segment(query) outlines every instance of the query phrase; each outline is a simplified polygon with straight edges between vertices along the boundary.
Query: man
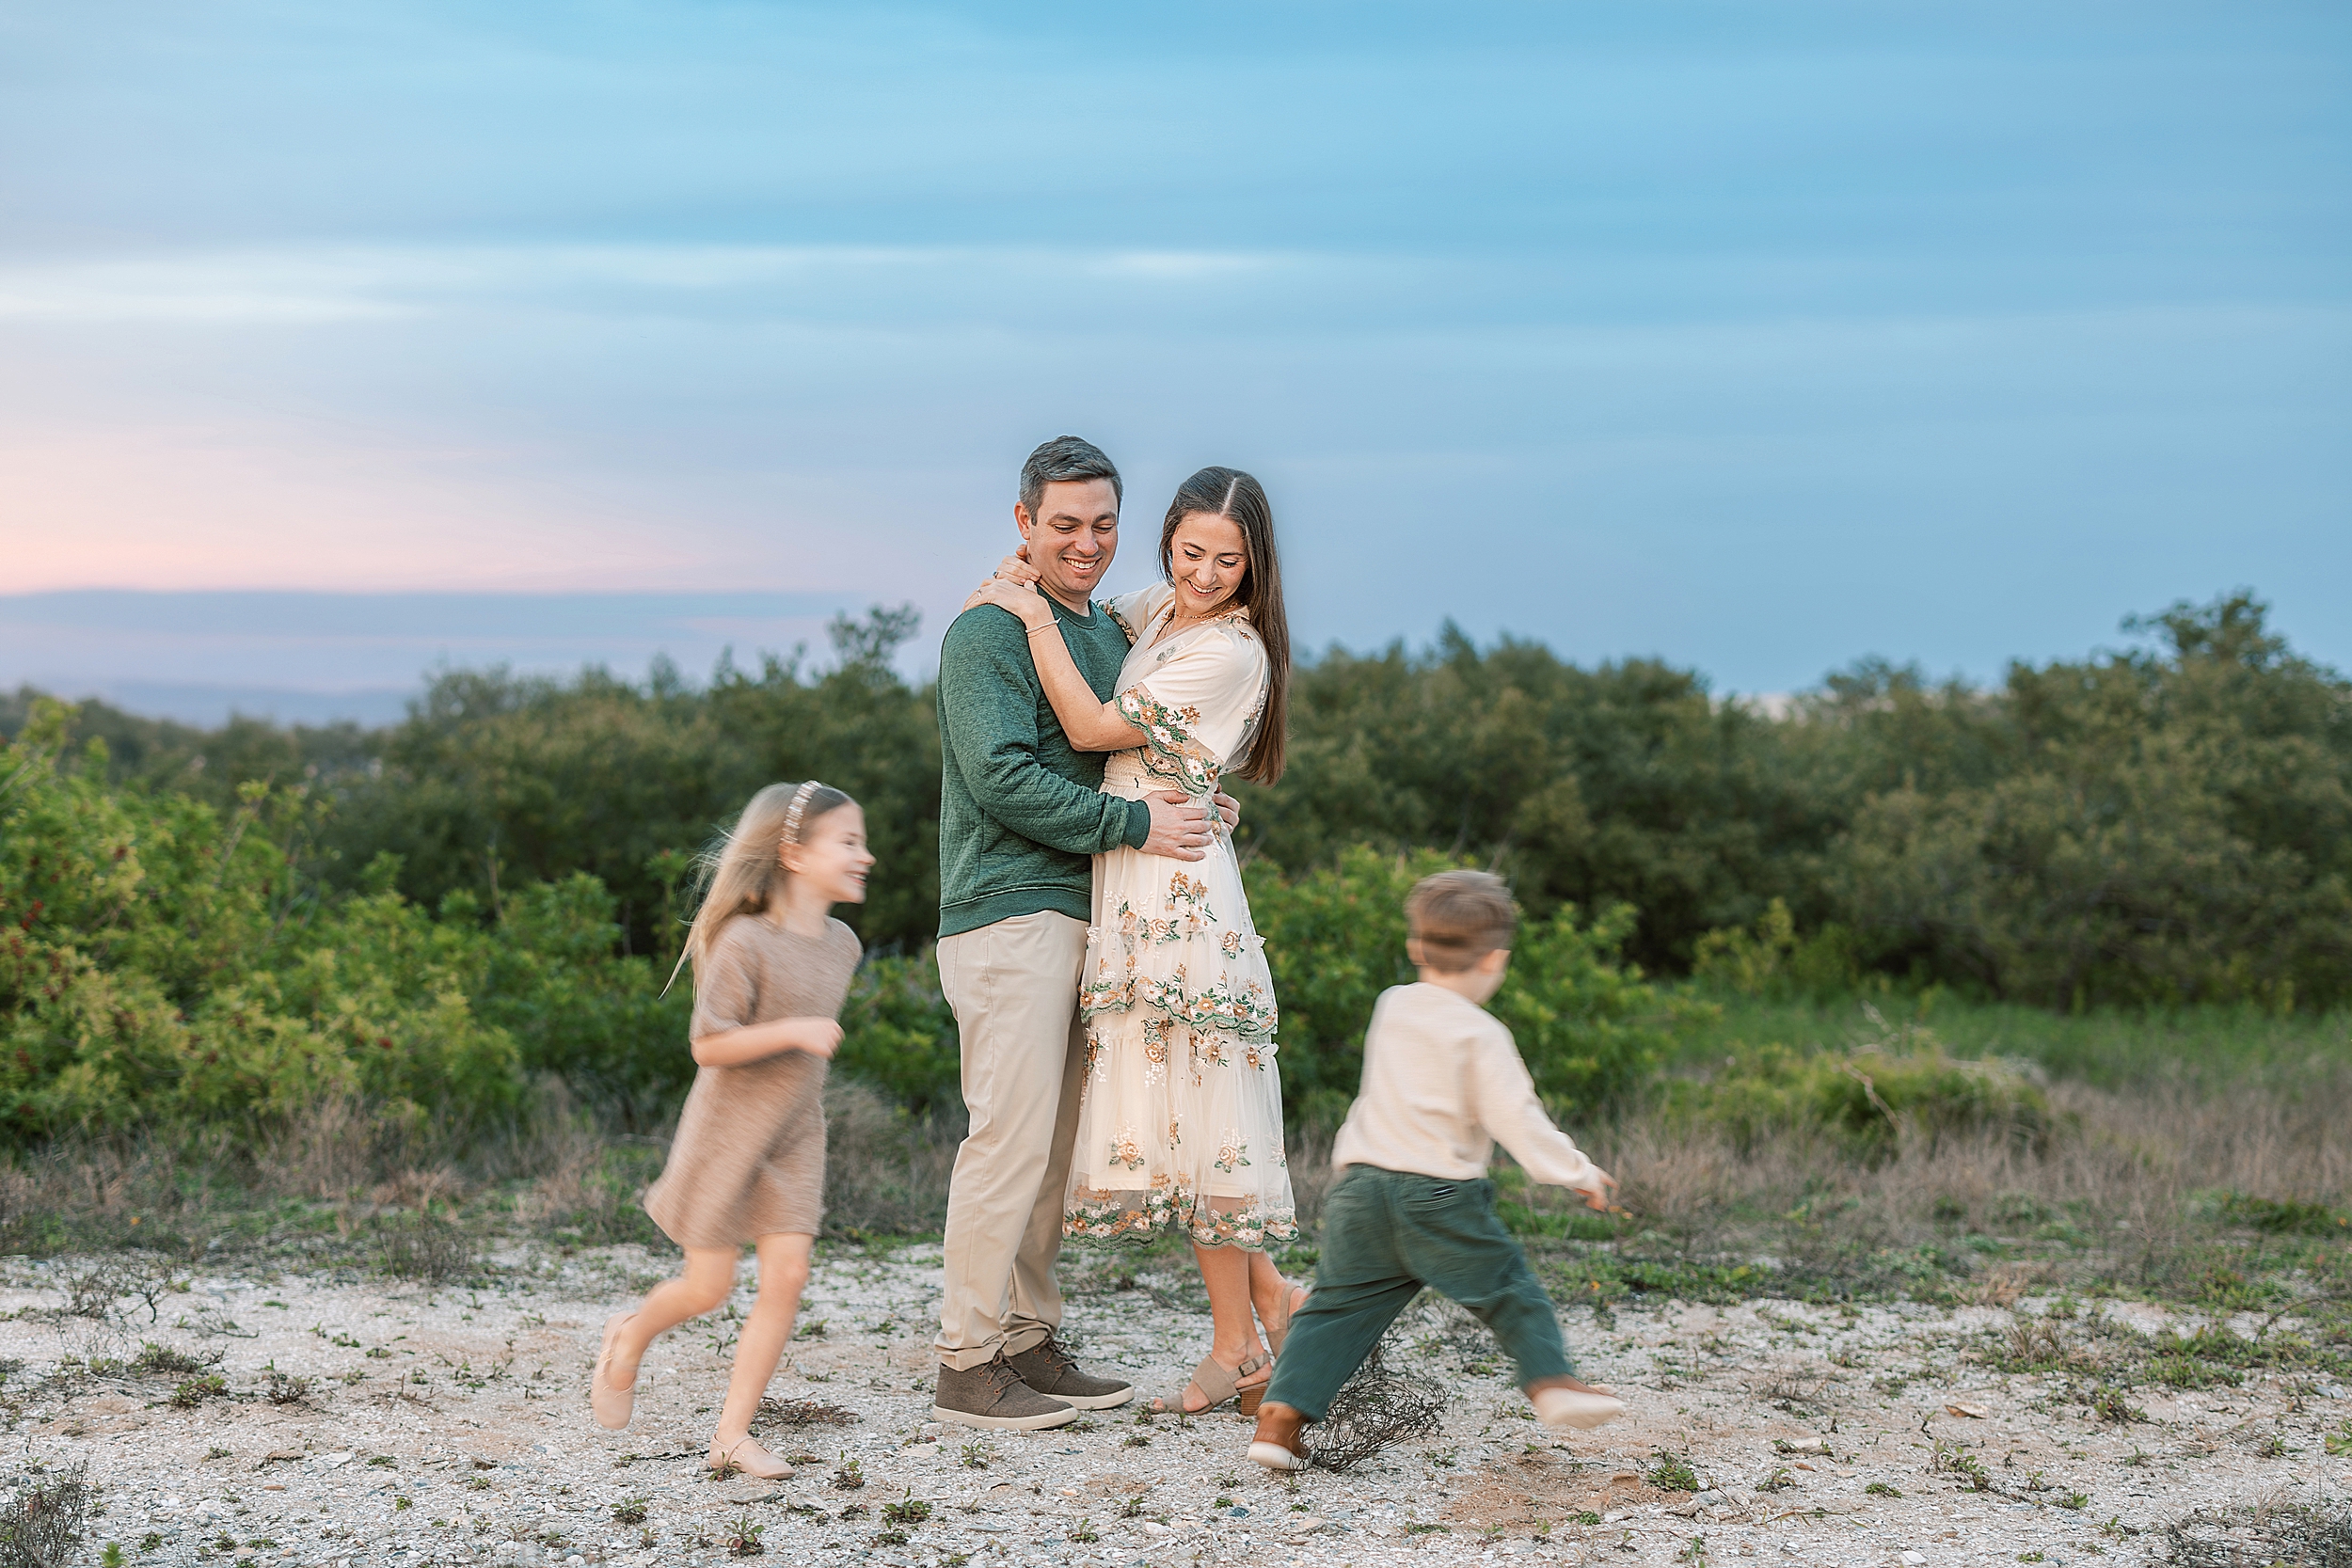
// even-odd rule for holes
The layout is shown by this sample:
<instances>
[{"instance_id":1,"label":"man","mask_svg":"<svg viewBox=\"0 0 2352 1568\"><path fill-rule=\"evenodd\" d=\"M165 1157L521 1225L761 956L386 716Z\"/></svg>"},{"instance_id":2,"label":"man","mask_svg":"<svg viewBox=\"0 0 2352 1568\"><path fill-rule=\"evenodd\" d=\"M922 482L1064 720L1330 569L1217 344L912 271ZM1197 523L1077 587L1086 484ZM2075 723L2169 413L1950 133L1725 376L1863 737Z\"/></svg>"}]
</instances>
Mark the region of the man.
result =
<instances>
[{"instance_id":1,"label":"man","mask_svg":"<svg viewBox=\"0 0 2352 1568\"><path fill-rule=\"evenodd\" d=\"M937 692L943 756L939 973L961 1037L961 1086L971 1123L953 1172L945 1238L945 1280L934 1418L981 1429L1052 1428L1133 1398L1130 1384L1084 1372L1054 1338L1062 1309L1055 1272L1083 1072L1084 1037L1076 1005L1091 909L1091 855L1122 845L1181 859L1201 860L1209 835L1205 810L1173 792L1137 800L1099 793L1105 756L1072 748L1044 695L1021 622L993 606L978 606L957 618L944 640ZM1123 632L1090 598L1115 556L1122 484L1110 459L1086 440L1063 436L1038 447L1024 465L1014 519L1073 661L1104 702L1129 650Z\"/></svg>"}]
</instances>

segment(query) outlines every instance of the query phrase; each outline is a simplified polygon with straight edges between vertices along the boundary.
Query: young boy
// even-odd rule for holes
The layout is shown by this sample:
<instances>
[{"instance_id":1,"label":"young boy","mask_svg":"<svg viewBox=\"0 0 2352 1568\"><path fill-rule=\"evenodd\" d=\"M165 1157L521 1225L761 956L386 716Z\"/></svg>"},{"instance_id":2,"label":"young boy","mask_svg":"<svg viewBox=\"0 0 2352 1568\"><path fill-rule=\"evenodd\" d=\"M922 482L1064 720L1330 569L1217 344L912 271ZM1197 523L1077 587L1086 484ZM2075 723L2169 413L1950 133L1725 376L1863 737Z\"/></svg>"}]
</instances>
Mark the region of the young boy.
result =
<instances>
[{"instance_id":1,"label":"young boy","mask_svg":"<svg viewBox=\"0 0 2352 1568\"><path fill-rule=\"evenodd\" d=\"M1549 1121L1508 1029L1483 1008L1502 983L1517 919L1506 886L1492 875L1460 870L1424 879L1407 897L1408 951L1420 981L1382 994L1366 1036L1361 1090L1334 1143L1333 1164L1345 1172L1325 1204L1321 1263L1313 1291L1295 1315L1262 1406L1249 1458L1274 1470L1304 1469L1303 1426L1319 1418L1396 1315L1426 1285L1455 1300L1485 1323L1517 1362L1521 1385L1546 1424L1592 1429L1623 1414L1621 1401L1573 1377L1551 1301L1495 1214L1493 1184L1484 1175L1497 1139L1535 1180L1580 1190L1593 1209L1605 1209L1614 1181Z\"/></svg>"}]
</instances>

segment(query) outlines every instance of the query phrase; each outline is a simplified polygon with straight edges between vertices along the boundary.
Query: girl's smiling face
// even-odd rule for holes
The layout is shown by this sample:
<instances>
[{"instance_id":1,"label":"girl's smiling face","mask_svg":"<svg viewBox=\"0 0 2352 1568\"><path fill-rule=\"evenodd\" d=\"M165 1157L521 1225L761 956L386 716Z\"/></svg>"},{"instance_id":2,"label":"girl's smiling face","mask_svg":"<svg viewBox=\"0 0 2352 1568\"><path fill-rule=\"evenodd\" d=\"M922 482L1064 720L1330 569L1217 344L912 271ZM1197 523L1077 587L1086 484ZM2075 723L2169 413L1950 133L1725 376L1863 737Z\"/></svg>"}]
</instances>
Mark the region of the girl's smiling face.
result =
<instances>
[{"instance_id":1,"label":"girl's smiling face","mask_svg":"<svg viewBox=\"0 0 2352 1568\"><path fill-rule=\"evenodd\" d=\"M1198 512L1186 515L1168 536L1168 562L1181 615L1194 619L1211 614L1239 594L1249 564L1243 531L1232 518L1214 514Z\"/></svg>"},{"instance_id":2,"label":"girl's smiling face","mask_svg":"<svg viewBox=\"0 0 2352 1568\"><path fill-rule=\"evenodd\" d=\"M809 891L828 903L864 903L867 876L876 860L867 847L863 809L851 801L804 822L800 842L780 847L780 863Z\"/></svg>"}]
</instances>

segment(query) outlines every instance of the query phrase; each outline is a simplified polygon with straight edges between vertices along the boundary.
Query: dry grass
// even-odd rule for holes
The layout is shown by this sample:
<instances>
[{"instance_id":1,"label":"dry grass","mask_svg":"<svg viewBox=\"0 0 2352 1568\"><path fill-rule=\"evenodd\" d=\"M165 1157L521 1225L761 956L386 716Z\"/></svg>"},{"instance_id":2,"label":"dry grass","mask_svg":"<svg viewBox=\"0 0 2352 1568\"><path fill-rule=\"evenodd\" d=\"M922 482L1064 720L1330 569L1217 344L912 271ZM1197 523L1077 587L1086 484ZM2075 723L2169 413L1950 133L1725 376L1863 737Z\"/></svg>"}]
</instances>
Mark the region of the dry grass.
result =
<instances>
[{"instance_id":1,"label":"dry grass","mask_svg":"<svg viewBox=\"0 0 2352 1568\"><path fill-rule=\"evenodd\" d=\"M931 1231L945 1225L947 1188L963 1129L946 1120L915 1118L864 1084L837 1076L828 1081L825 1099L828 1131L825 1204L828 1228L850 1233Z\"/></svg>"},{"instance_id":2,"label":"dry grass","mask_svg":"<svg viewBox=\"0 0 2352 1568\"><path fill-rule=\"evenodd\" d=\"M2063 1083L2049 1089L2064 1129L2042 1152L2003 1135L1902 1137L1894 1158L1876 1165L1852 1158L1839 1139L1819 1129L1793 1125L1741 1150L1727 1133L1701 1123L1637 1114L1587 1138L1597 1157L1621 1176L1624 1206L1707 1250L1732 1244L1761 1214L1794 1215L1800 1224L1835 1224L1845 1240L1877 1245L1912 1245L1955 1227L2082 1243L2125 1238L2139 1250L2177 1243L2217 1193L2338 1208L2352 1195L2352 1144L2338 1130L2352 1123L2352 1072L2338 1068L2293 1084L2253 1082L2206 1090L2174 1079L2111 1090ZM2019 1269L1987 1289L2013 1296L2036 1282L2028 1270Z\"/></svg>"},{"instance_id":3,"label":"dry grass","mask_svg":"<svg viewBox=\"0 0 2352 1568\"><path fill-rule=\"evenodd\" d=\"M2312 1061L2292 1075L2153 1073L2117 1089L2072 1082L2048 1086L2058 1132L2042 1147L1994 1132L1899 1137L1889 1158L1866 1158L1835 1132L1801 1124L1739 1139L1701 1118L1658 1107L1571 1132L1621 1179L1625 1220L1587 1215L1576 1196L1541 1188L1523 1195L1543 1234L1594 1240L1639 1238L1642 1257L1702 1263L1771 1255L1805 1269L1852 1272L1854 1259L1932 1252L1957 1279L1914 1283L1990 1306L2098 1277L2161 1291L2203 1290L2251 1224L2337 1236L2352 1188L2352 1067ZM549 1081L525 1117L457 1156L408 1123L333 1101L278 1126L243 1152L225 1136L89 1138L20 1155L0 1169L0 1249L40 1254L127 1246L184 1258L220 1241L310 1247L416 1278L448 1278L472 1270L492 1232L521 1230L575 1244L661 1241L639 1204L666 1150L662 1139L615 1136ZM828 1228L839 1236L937 1232L961 1127L910 1116L861 1083L841 1077L829 1084ZM1329 1132L1309 1127L1294 1138L1289 1164L1305 1238L1311 1244L1331 1180ZM1914 1289L1883 1266L1867 1291ZM1998 1240L1989 1258L1954 1243L1962 1238Z\"/></svg>"}]
</instances>

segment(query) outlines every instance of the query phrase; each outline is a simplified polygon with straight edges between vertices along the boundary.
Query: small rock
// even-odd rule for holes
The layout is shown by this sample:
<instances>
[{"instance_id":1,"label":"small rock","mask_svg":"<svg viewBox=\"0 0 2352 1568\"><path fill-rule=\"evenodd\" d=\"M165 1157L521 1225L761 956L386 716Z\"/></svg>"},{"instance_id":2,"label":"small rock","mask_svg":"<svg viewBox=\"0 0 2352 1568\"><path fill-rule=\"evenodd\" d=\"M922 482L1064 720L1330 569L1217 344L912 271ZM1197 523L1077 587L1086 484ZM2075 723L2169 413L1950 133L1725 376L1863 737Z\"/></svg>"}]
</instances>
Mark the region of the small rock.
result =
<instances>
[{"instance_id":1,"label":"small rock","mask_svg":"<svg viewBox=\"0 0 2352 1568\"><path fill-rule=\"evenodd\" d=\"M1924 1568L1927 1559L1921 1554L1915 1551L1904 1550L1899 1555L1900 1561L1908 1568Z\"/></svg>"},{"instance_id":2,"label":"small rock","mask_svg":"<svg viewBox=\"0 0 2352 1568\"><path fill-rule=\"evenodd\" d=\"M1949 1414L1969 1418L1982 1419L1989 1418L1990 1412L1985 1405L1969 1402L1952 1402L1944 1406Z\"/></svg>"}]
</instances>

